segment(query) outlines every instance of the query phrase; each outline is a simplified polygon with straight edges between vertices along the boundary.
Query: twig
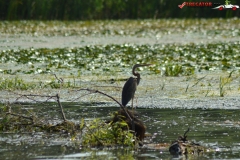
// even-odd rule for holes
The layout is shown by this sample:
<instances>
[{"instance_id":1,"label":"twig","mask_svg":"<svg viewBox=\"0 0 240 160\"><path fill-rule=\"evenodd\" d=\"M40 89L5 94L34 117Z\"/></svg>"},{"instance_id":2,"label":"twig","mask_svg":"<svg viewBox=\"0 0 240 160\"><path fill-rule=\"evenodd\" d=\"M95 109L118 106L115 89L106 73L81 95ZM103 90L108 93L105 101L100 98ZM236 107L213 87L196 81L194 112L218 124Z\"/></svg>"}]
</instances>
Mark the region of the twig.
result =
<instances>
[{"instance_id":1,"label":"twig","mask_svg":"<svg viewBox=\"0 0 240 160\"><path fill-rule=\"evenodd\" d=\"M209 92L211 91L208 89L206 95L205 93L205 97L207 97Z\"/></svg>"},{"instance_id":2,"label":"twig","mask_svg":"<svg viewBox=\"0 0 240 160\"><path fill-rule=\"evenodd\" d=\"M84 90L94 93L99 93L108 97L117 103L124 111L132 123L133 121L133 120L128 113L124 106L114 98L111 96L100 91L96 90L88 89L89 88L85 89L80 89L76 91L80 91Z\"/></svg>"},{"instance_id":3,"label":"twig","mask_svg":"<svg viewBox=\"0 0 240 160\"><path fill-rule=\"evenodd\" d=\"M165 86L165 83L163 83L161 87L161 90L163 90Z\"/></svg>"},{"instance_id":4,"label":"twig","mask_svg":"<svg viewBox=\"0 0 240 160\"><path fill-rule=\"evenodd\" d=\"M94 87L107 88L113 88L122 89L122 87L118 86L109 86L97 85L93 85Z\"/></svg>"},{"instance_id":5,"label":"twig","mask_svg":"<svg viewBox=\"0 0 240 160\"><path fill-rule=\"evenodd\" d=\"M206 74L205 76L198 79L198 80L192 87L196 86L199 82L207 76Z\"/></svg>"},{"instance_id":6,"label":"twig","mask_svg":"<svg viewBox=\"0 0 240 160\"><path fill-rule=\"evenodd\" d=\"M179 139L178 140L185 142L187 141L187 135L185 135L189 132L190 128L188 128L187 131L186 130L183 136L179 136Z\"/></svg>"},{"instance_id":7,"label":"twig","mask_svg":"<svg viewBox=\"0 0 240 160\"><path fill-rule=\"evenodd\" d=\"M228 78L231 78L232 74L235 70L234 70L230 72Z\"/></svg>"},{"instance_id":8,"label":"twig","mask_svg":"<svg viewBox=\"0 0 240 160\"><path fill-rule=\"evenodd\" d=\"M5 114L10 114L10 115L19 117L31 120L32 122L33 120L33 118L32 117L28 117L18 114L8 112Z\"/></svg>"},{"instance_id":9,"label":"twig","mask_svg":"<svg viewBox=\"0 0 240 160\"><path fill-rule=\"evenodd\" d=\"M184 137L186 137L186 135L190 130L190 128L188 128L186 132L185 130Z\"/></svg>"},{"instance_id":10,"label":"twig","mask_svg":"<svg viewBox=\"0 0 240 160\"><path fill-rule=\"evenodd\" d=\"M29 95L21 95L18 99L17 97L16 101L23 97L27 97L26 98L36 102L38 102L38 101L32 98L28 98L31 97L43 97L47 98L45 102L46 102L51 99L56 98L56 100L58 104L58 105L60 108L63 120L66 122L67 120L64 113L63 108L60 102L60 98L58 94L55 96L51 96L39 95L31 94Z\"/></svg>"},{"instance_id":11,"label":"twig","mask_svg":"<svg viewBox=\"0 0 240 160\"><path fill-rule=\"evenodd\" d=\"M71 102L76 101L76 100L88 95L91 94L91 93L87 94L86 94L76 98L72 100L71 101ZM69 99L69 101L70 101L70 100Z\"/></svg>"},{"instance_id":12,"label":"twig","mask_svg":"<svg viewBox=\"0 0 240 160\"><path fill-rule=\"evenodd\" d=\"M57 80L61 83L65 83L64 82L63 78L58 78L56 74L53 74Z\"/></svg>"},{"instance_id":13,"label":"twig","mask_svg":"<svg viewBox=\"0 0 240 160\"><path fill-rule=\"evenodd\" d=\"M188 84L185 90L185 94L186 93L189 87L189 84Z\"/></svg>"},{"instance_id":14,"label":"twig","mask_svg":"<svg viewBox=\"0 0 240 160\"><path fill-rule=\"evenodd\" d=\"M19 95L21 96L19 97L14 101L17 101L22 98L24 97L35 102L40 102L34 99L29 97L44 97L48 99L44 102L48 102L48 100L49 100L56 97L56 96L39 95L31 94L27 95L23 94L24 95L18 94ZM16 94L18 93L14 93Z\"/></svg>"},{"instance_id":15,"label":"twig","mask_svg":"<svg viewBox=\"0 0 240 160\"><path fill-rule=\"evenodd\" d=\"M56 96L58 104L60 108L62 115L64 121L66 122L67 121L64 113L63 108L60 102L60 98L58 94Z\"/></svg>"}]
</instances>

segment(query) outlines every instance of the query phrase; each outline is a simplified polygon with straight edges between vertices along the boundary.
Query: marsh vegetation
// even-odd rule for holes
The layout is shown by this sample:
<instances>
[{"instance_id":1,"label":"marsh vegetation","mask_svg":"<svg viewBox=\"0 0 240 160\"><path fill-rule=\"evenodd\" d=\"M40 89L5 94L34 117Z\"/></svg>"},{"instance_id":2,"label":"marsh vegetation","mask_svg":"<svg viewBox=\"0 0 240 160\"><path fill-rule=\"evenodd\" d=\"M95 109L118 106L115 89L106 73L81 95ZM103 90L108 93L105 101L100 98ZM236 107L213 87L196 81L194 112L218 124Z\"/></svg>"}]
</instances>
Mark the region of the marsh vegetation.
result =
<instances>
[{"instance_id":1,"label":"marsh vegetation","mask_svg":"<svg viewBox=\"0 0 240 160\"><path fill-rule=\"evenodd\" d=\"M159 158L170 158L167 149L173 140L184 133L189 126L191 128L188 139L196 140L211 150L203 156L210 158L217 157L221 158L225 155L220 155L215 151L220 151L230 157L237 157L238 139L233 133L238 134L239 126L238 113L239 105L240 49L240 22L238 18L231 19L191 19L139 20L107 21L17 21L0 21L1 42L0 51L0 70L1 124L2 145L14 149L20 145L29 148L29 155L24 155L32 158L51 157L59 156L57 152L67 156L92 158L97 155L130 158L145 156L149 158L149 154L154 150L154 155ZM128 126L125 122L116 123L115 130L109 130L109 126L104 122L109 118L120 108L117 104L107 97L78 91L83 88L89 88L107 93L119 101L123 84L131 74L131 67L137 63L148 63L152 64L146 71L141 68L142 84L138 87L134 103L150 135L149 141L145 142L149 148L133 154L128 152L136 149L132 142L136 140L132 133L127 130L119 131L119 126L124 127ZM93 153L92 146L98 146L103 143L114 151L99 150ZM71 123L66 123L56 99L57 93L60 98L66 118ZM31 149L31 145L44 151L43 155L38 151L35 155ZM3 148L2 152L7 158L11 156ZM124 154L123 156L118 152L124 145L129 146L121 150ZM83 139L79 138L84 133L90 133ZM116 139L106 139L114 134ZM48 145L48 149L44 149L44 144ZM74 155L74 153L83 153L83 155ZM49 143L44 140L47 136ZM31 135L36 138L31 140ZM114 146L114 141L119 146ZM55 152L50 151L55 148Z\"/></svg>"}]
</instances>

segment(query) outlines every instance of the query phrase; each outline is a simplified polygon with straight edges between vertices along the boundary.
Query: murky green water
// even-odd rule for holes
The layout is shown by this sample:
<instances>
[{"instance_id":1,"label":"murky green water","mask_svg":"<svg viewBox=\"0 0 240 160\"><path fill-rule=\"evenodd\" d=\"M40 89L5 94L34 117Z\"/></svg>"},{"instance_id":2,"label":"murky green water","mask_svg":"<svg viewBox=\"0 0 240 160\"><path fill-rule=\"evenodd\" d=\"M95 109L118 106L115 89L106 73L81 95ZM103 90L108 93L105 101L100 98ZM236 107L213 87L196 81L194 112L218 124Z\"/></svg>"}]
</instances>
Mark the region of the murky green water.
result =
<instances>
[{"instance_id":1,"label":"murky green water","mask_svg":"<svg viewBox=\"0 0 240 160\"><path fill-rule=\"evenodd\" d=\"M138 108L137 110L147 127L147 132L152 134L152 137L145 144L144 149L140 149L136 151L129 150L121 147L117 148L85 149L81 148L81 142L70 140L70 136L59 133L58 135L39 133L25 133L17 134L5 133L0 135L0 149L1 159L145 159L170 159L172 158L168 151L168 148L162 149L154 148L153 146L148 148L149 144L170 143L185 132L189 126L191 131L188 134L188 139L199 143L207 148L211 149L211 152L206 152L202 155L198 157L190 157L190 159L224 159L239 158L240 154L238 151L240 147L240 141L239 132L240 134L239 110L230 110L210 109L206 110L202 109L148 109ZM64 104L66 116L69 120L78 121L82 118L89 120L96 118L108 119L110 117L110 113L119 109L118 107L90 107L90 106L79 108L79 105L75 104ZM31 107L38 107L31 105L27 105Z\"/></svg>"}]
</instances>

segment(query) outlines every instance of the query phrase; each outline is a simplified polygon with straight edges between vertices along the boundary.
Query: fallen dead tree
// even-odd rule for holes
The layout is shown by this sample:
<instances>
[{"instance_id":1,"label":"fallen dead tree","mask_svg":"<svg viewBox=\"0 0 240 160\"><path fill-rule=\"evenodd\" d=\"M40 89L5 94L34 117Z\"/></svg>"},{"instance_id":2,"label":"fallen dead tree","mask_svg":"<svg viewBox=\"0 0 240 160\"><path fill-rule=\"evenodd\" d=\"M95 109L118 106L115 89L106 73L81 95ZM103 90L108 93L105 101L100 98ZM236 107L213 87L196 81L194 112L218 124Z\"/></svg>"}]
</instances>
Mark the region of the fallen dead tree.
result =
<instances>
[{"instance_id":1,"label":"fallen dead tree","mask_svg":"<svg viewBox=\"0 0 240 160\"><path fill-rule=\"evenodd\" d=\"M3 132L34 132L38 131L57 132L63 131L74 134L75 132L79 130L79 127L72 122L67 120L64 113L62 105L60 101L60 98L58 94L52 96L36 95L30 94L28 95L19 95L19 96L13 104L9 104L9 103L4 107L3 108L2 117L0 125L0 130ZM55 120L51 119L51 116L49 115L45 112L41 111L41 109L33 109L25 107L22 103L18 102L18 100L25 98L30 100L33 102L38 103L35 99L40 97L42 99L46 99L45 101L41 102L39 102L39 105L44 106L44 104L52 100L56 101L58 105L60 111L61 119Z\"/></svg>"},{"instance_id":2,"label":"fallen dead tree","mask_svg":"<svg viewBox=\"0 0 240 160\"><path fill-rule=\"evenodd\" d=\"M143 139L145 131L145 127L141 120L135 117L135 114L128 110L124 107L116 100L112 97L102 92L97 90L85 89L80 89L75 92L84 91L90 92L87 94L100 94L109 97L119 105L121 109L120 111L112 113L112 117L108 122L96 119L92 122L87 122L83 119L77 124L71 121L69 121L65 115L64 108L60 100L59 94L51 96L31 94L19 94L15 102L11 104L7 104L3 107L3 111L1 116L3 117L0 121L0 129L2 132L21 133L37 132L58 133L58 132L65 133L70 133L73 137L77 136L81 136L80 139L82 139L84 145L97 146L122 145L135 146L134 142L138 142ZM34 103L39 104L39 108L26 107L26 105L21 102L27 99ZM52 108L54 107L47 105L49 103L58 107ZM101 130L101 133L95 132ZM41 101L38 101L40 97Z\"/></svg>"}]
</instances>

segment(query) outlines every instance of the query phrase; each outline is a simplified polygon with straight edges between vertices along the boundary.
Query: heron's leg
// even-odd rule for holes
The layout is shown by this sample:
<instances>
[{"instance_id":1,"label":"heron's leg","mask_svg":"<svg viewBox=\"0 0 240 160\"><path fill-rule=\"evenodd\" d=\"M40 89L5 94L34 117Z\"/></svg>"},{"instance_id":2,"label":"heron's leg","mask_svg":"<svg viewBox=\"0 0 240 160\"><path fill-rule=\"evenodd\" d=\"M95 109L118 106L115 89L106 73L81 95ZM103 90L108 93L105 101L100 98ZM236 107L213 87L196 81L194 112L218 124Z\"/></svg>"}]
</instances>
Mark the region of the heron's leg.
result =
<instances>
[{"instance_id":1,"label":"heron's leg","mask_svg":"<svg viewBox=\"0 0 240 160\"><path fill-rule=\"evenodd\" d=\"M133 103L134 97L133 95L131 106L132 106L132 111L133 109Z\"/></svg>"},{"instance_id":2,"label":"heron's leg","mask_svg":"<svg viewBox=\"0 0 240 160\"><path fill-rule=\"evenodd\" d=\"M136 98L135 97L135 95L132 99L132 105L131 103L132 107L132 111L134 107L133 105L134 97L136 99L136 104L135 109L135 111L138 104L137 102L137 98Z\"/></svg>"},{"instance_id":3,"label":"heron's leg","mask_svg":"<svg viewBox=\"0 0 240 160\"><path fill-rule=\"evenodd\" d=\"M136 103L135 110L138 105L138 98L136 98Z\"/></svg>"}]
</instances>

